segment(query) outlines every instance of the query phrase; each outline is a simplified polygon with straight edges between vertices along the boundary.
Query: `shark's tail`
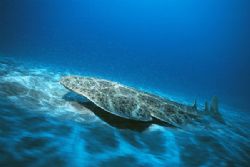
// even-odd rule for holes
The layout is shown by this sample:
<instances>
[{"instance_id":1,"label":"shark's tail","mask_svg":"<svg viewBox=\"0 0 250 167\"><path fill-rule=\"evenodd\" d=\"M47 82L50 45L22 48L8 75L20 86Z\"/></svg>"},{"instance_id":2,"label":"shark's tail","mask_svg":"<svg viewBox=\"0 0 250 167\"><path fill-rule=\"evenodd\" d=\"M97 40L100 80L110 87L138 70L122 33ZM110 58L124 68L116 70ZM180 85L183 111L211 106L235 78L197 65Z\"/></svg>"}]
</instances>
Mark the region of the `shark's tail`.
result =
<instances>
[{"instance_id":1,"label":"shark's tail","mask_svg":"<svg viewBox=\"0 0 250 167\"><path fill-rule=\"evenodd\" d=\"M225 123L225 122L222 116L219 112L219 104L218 106L219 101L217 96L213 96L211 101L210 106L209 106L208 102L205 102L205 112L208 116L209 115L219 122L224 123Z\"/></svg>"}]
</instances>

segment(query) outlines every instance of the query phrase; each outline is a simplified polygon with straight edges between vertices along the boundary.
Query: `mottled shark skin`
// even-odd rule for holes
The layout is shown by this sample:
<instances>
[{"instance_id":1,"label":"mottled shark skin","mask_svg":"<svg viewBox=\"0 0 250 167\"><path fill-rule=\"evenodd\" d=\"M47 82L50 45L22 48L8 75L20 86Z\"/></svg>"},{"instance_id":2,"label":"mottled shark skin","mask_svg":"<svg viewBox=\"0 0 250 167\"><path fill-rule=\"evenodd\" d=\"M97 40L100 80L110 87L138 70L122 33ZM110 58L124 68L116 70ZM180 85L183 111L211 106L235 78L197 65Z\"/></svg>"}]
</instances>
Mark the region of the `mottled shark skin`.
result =
<instances>
[{"instance_id":1,"label":"mottled shark skin","mask_svg":"<svg viewBox=\"0 0 250 167\"><path fill-rule=\"evenodd\" d=\"M179 126L186 123L195 118L199 117L198 112L196 105L190 106L182 104L172 101L141 91L135 89L118 83L102 79L95 78L89 77L71 76L67 76L61 78L60 82L63 86L72 91L80 95L84 96L91 101L96 105L106 111L118 116L129 119L141 121L151 121L153 117L165 122L174 126Z\"/></svg>"}]
</instances>

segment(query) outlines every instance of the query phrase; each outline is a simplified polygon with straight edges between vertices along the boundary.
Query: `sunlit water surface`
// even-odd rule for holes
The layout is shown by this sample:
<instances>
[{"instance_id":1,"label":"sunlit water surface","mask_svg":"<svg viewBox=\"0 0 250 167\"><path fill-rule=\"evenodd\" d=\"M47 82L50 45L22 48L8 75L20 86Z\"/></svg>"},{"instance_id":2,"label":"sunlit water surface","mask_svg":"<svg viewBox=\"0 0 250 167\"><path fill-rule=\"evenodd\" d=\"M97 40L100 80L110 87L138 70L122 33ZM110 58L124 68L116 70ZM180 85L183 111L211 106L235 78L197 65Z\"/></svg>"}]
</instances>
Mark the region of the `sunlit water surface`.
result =
<instances>
[{"instance_id":1,"label":"sunlit water surface","mask_svg":"<svg viewBox=\"0 0 250 167\"><path fill-rule=\"evenodd\" d=\"M186 125L182 128L178 128L163 126L155 124L147 124L125 121L108 114L94 106L84 98L71 93L58 83L59 79L62 75L69 75L63 71L58 72L48 68L35 68L26 64L21 64L8 59L0 58L0 166L7 166L109 166L183 166L247 166L250 162L250 129L249 116L246 112L242 112L231 109L219 108L227 124L222 124L208 117L202 122L193 123ZM175 97L175 99L182 99L182 97Z\"/></svg>"}]
</instances>

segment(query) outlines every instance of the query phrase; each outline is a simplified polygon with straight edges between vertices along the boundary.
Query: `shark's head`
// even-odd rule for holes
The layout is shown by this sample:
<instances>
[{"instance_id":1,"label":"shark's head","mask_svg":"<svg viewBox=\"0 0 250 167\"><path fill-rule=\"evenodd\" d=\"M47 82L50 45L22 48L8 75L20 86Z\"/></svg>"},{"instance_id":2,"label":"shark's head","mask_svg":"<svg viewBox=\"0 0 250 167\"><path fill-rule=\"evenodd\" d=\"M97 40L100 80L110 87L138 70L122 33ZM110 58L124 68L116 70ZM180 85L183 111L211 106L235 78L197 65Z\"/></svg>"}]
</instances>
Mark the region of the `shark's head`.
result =
<instances>
[{"instance_id":1,"label":"shark's head","mask_svg":"<svg viewBox=\"0 0 250 167\"><path fill-rule=\"evenodd\" d=\"M69 76L65 76L60 79L60 83L65 87L70 90L77 92L86 93L84 92L89 92L94 89L97 85L97 84L92 78L88 77Z\"/></svg>"}]
</instances>

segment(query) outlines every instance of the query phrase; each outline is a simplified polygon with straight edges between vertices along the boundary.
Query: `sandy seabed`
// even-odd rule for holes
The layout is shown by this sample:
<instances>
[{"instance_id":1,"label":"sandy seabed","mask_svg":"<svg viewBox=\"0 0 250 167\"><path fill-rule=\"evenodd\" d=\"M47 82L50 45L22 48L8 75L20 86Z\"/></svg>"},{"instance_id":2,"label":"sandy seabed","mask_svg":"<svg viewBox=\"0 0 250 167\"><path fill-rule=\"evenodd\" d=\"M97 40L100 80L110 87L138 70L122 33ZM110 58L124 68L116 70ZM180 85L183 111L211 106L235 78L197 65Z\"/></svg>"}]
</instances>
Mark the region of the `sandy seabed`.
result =
<instances>
[{"instance_id":1,"label":"sandy seabed","mask_svg":"<svg viewBox=\"0 0 250 167\"><path fill-rule=\"evenodd\" d=\"M233 110L220 109L223 116L227 124L222 124L210 118L205 118L204 122L199 122L186 125L182 128L176 128L163 126L156 124L145 124L127 121L113 116L94 106L84 98L77 95L67 90L62 86L58 82L61 76L67 74L63 72L56 72L49 68L35 68L23 63L18 62L5 58L0 58L0 166L95 166L144 166L228 166L246 166L250 164L250 116L245 112Z\"/></svg>"}]
</instances>

